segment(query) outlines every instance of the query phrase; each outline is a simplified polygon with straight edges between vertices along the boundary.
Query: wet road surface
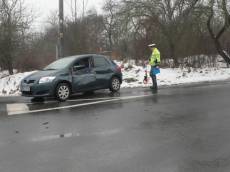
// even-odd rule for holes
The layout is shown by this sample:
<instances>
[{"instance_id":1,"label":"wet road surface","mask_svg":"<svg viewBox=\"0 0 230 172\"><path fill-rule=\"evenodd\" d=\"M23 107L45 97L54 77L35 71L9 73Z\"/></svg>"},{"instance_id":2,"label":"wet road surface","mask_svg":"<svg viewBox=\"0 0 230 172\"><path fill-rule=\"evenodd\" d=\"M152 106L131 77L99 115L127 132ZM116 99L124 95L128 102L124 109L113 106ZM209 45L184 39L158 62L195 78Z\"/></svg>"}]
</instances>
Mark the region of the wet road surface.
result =
<instances>
[{"instance_id":1,"label":"wet road surface","mask_svg":"<svg viewBox=\"0 0 230 172\"><path fill-rule=\"evenodd\" d=\"M5 172L114 172L223 172L230 172L230 84L228 83L213 85L209 84L190 87L184 87L160 89L157 94L152 94L149 90L144 88L134 89L123 89L120 94L112 95L105 91L97 92L93 95L75 96L69 102L59 103L52 99L42 103L30 103L29 98L0 98L0 171ZM139 96L144 96L143 97L117 100L84 106L32 113L18 114L11 116L8 115L7 106L15 103L24 104L31 110L67 106L98 101L116 99L122 97Z\"/></svg>"}]
</instances>

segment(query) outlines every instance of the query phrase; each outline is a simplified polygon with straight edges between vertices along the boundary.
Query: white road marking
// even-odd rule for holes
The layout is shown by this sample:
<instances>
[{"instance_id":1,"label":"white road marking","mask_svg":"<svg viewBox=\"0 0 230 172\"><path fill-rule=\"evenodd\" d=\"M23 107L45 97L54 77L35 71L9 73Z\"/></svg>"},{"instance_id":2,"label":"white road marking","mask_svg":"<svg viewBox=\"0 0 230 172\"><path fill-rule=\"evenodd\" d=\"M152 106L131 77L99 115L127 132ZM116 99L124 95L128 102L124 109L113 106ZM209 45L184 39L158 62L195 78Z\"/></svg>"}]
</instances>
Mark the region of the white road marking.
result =
<instances>
[{"instance_id":1,"label":"white road marking","mask_svg":"<svg viewBox=\"0 0 230 172\"><path fill-rule=\"evenodd\" d=\"M25 104L7 104L7 109L8 115L12 115L16 113L26 112L30 110L29 109L27 105Z\"/></svg>"},{"instance_id":2,"label":"white road marking","mask_svg":"<svg viewBox=\"0 0 230 172\"><path fill-rule=\"evenodd\" d=\"M95 98L81 99L70 99L65 102L75 102L86 101L101 100L114 99L114 97L107 97L105 98ZM54 100L49 100L51 101L39 102L33 102L35 103L28 102L24 102L28 105L41 104L43 104L58 103L57 99L56 101Z\"/></svg>"},{"instance_id":3,"label":"white road marking","mask_svg":"<svg viewBox=\"0 0 230 172\"><path fill-rule=\"evenodd\" d=\"M66 101L68 102L72 102L85 101L99 100L115 99L114 98L114 97L109 97L105 98L98 98L84 99L74 99L70 100L72 99Z\"/></svg>"},{"instance_id":4,"label":"white road marking","mask_svg":"<svg viewBox=\"0 0 230 172\"><path fill-rule=\"evenodd\" d=\"M7 107L8 115L15 115L24 114L33 113L44 112L56 110L68 109L73 108L87 106L92 105L105 103L110 102L125 100L135 99L139 98L150 97L154 95L140 95L138 96L132 96L122 97L106 100L104 100L93 102L78 104L65 106L59 107L49 108L34 110L29 110L28 106L25 104L17 104L17 106L14 105L16 104L8 104ZM15 108L16 106L17 108ZM18 108L18 110L16 109Z\"/></svg>"}]
</instances>

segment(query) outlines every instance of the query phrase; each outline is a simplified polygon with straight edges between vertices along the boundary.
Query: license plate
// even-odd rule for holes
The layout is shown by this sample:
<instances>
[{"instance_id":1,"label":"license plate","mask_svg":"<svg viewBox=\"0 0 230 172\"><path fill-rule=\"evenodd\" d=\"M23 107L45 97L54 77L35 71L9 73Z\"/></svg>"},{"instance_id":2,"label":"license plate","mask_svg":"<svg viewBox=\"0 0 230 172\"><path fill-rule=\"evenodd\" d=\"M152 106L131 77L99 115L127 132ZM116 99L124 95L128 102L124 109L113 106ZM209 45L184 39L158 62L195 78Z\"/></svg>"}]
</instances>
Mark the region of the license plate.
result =
<instances>
[{"instance_id":1,"label":"license plate","mask_svg":"<svg viewBox=\"0 0 230 172\"><path fill-rule=\"evenodd\" d=\"M28 91L26 92L30 91L30 86L22 86L22 91Z\"/></svg>"}]
</instances>

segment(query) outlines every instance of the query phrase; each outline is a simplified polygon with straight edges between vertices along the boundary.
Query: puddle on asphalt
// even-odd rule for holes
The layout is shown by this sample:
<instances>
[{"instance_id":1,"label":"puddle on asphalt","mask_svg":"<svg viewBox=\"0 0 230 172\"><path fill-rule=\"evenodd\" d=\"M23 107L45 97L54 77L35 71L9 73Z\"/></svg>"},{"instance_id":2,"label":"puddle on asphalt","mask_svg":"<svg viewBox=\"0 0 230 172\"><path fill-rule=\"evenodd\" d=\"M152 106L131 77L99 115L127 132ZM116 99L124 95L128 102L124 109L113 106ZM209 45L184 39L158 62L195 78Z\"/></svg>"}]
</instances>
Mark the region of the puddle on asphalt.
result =
<instances>
[{"instance_id":1,"label":"puddle on asphalt","mask_svg":"<svg viewBox=\"0 0 230 172\"><path fill-rule=\"evenodd\" d=\"M38 142L45 141L54 140L62 138L68 138L77 137L81 135L78 133L73 134L75 133L65 133L67 134L63 134L51 135L43 136L35 138L32 139L32 142Z\"/></svg>"},{"instance_id":2,"label":"puddle on asphalt","mask_svg":"<svg viewBox=\"0 0 230 172\"><path fill-rule=\"evenodd\" d=\"M39 136L41 137L32 138L31 142L38 142L54 140L66 138L72 138L82 136L80 133L76 132L77 133L69 133L53 135ZM119 133L123 131L121 128L117 128L117 129L106 130L95 132L88 134L84 134L84 136L100 136L105 137L114 135Z\"/></svg>"}]
</instances>

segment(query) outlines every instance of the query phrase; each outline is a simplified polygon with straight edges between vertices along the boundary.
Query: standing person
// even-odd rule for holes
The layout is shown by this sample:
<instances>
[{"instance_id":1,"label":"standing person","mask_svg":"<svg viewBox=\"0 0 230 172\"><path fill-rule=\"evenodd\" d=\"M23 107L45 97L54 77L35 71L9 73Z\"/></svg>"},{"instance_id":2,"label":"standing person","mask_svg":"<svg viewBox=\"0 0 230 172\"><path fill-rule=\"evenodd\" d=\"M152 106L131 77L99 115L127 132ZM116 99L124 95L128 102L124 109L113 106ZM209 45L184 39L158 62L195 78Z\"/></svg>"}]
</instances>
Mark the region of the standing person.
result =
<instances>
[{"instance_id":1,"label":"standing person","mask_svg":"<svg viewBox=\"0 0 230 172\"><path fill-rule=\"evenodd\" d=\"M150 76L151 76L153 85L150 88L156 91L157 91L158 87L157 84L157 80L156 75L153 71L156 69L159 69L160 61L161 61L160 58L160 51L156 48L156 44L152 44L148 45L152 52L152 54L149 60L149 64L151 65Z\"/></svg>"}]
</instances>

